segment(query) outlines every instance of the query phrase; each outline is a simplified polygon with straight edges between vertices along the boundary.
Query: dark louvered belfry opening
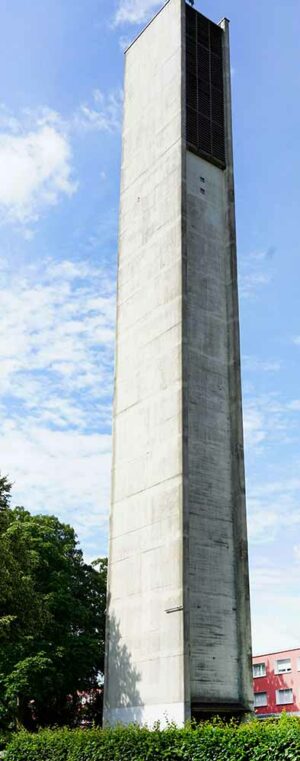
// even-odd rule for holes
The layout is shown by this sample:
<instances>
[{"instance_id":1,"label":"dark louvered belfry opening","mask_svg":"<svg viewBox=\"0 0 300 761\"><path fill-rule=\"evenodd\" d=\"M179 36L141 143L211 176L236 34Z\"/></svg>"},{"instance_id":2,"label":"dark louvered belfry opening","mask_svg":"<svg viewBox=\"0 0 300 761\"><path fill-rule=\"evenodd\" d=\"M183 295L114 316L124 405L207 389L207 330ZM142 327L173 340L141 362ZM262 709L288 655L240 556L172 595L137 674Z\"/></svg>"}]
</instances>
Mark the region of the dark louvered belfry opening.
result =
<instances>
[{"instance_id":1,"label":"dark louvered belfry opening","mask_svg":"<svg viewBox=\"0 0 300 761\"><path fill-rule=\"evenodd\" d=\"M190 5L186 5L186 96L187 118L186 134L187 146L196 151L213 162L225 167L225 143L223 69L222 49L223 35L222 29L195 10Z\"/></svg>"}]
</instances>

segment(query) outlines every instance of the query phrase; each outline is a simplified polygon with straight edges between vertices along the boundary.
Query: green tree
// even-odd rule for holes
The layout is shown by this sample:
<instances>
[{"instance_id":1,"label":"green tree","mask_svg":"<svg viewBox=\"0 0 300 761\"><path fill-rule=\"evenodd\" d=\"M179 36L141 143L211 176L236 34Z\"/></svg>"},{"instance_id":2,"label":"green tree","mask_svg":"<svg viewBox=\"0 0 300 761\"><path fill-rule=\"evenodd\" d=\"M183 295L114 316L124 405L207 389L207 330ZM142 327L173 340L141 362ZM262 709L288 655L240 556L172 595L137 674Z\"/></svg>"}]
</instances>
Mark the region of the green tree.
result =
<instances>
[{"instance_id":1,"label":"green tree","mask_svg":"<svg viewBox=\"0 0 300 761\"><path fill-rule=\"evenodd\" d=\"M99 675L103 674L106 590L106 559L99 559L95 565L85 563L73 529L53 516L32 514L20 507L10 508L10 485L7 478L0 478L0 723L16 722L30 728L34 722L40 725L75 723L78 712L78 692L93 690L98 686Z\"/></svg>"}]
</instances>

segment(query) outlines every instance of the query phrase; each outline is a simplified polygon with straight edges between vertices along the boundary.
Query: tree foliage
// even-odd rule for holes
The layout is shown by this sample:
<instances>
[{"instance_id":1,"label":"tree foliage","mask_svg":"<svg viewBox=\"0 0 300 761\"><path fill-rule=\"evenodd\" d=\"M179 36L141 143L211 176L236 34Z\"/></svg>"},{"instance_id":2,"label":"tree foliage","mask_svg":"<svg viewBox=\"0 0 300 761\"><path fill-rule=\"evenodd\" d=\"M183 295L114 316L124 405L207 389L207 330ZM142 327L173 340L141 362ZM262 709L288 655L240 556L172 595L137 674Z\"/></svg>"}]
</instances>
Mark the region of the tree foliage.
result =
<instances>
[{"instance_id":1,"label":"tree foliage","mask_svg":"<svg viewBox=\"0 0 300 761\"><path fill-rule=\"evenodd\" d=\"M0 726L12 720L31 728L34 722L41 726L76 722L78 693L95 689L98 685L99 674L103 673L106 587L106 559L99 560L96 567L85 563L73 529L51 515L32 515L21 507L10 508L10 483L3 476L0 480Z\"/></svg>"}]
</instances>

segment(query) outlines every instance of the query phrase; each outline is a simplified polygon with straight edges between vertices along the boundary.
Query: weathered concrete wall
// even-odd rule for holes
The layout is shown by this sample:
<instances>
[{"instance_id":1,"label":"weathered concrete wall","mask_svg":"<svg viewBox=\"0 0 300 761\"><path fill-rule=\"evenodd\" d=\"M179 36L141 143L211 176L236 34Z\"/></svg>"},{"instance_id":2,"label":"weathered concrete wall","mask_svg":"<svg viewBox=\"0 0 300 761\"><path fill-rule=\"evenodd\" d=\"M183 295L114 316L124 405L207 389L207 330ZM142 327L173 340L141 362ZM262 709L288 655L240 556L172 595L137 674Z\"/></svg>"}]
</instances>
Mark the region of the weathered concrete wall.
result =
<instances>
[{"instance_id":1,"label":"weathered concrete wall","mask_svg":"<svg viewBox=\"0 0 300 761\"><path fill-rule=\"evenodd\" d=\"M116 366L114 408L112 502L110 525L109 588L105 697L105 722L148 722L174 720L179 725L190 715L191 705L199 711L203 706L250 707L252 696L248 577L240 377L230 91L230 74L227 22L223 24L225 40L224 46L227 167L225 171L185 150L184 0L170 0L128 50L126 57L119 251Z\"/></svg>"},{"instance_id":2,"label":"weathered concrete wall","mask_svg":"<svg viewBox=\"0 0 300 761\"><path fill-rule=\"evenodd\" d=\"M189 539L184 561L189 572L185 605L188 610L188 628L190 644L190 692L192 706L200 711L219 707L252 710L251 640L244 472L238 302L231 113L230 72L228 24L225 19L221 24L224 32L224 62L226 149L227 166L225 171L190 152L186 152L186 245L184 250L183 309L184 445L185 518Z\"/></svg>"},{"instance_id":3,"label":"weathered concrete wall","mask_svg":"<svg viewBox=\"0 0 300 761\"><path fill-rule=\"evenodd\" d=\"M127 51L126 58L119 254L116 373L114 411L112 506L110 532L109 607L105 708L106 722L152 721L169 719L181 724L184 719L184 682L182 610L166 613L169 608L182 608L182 374L181 349L181 177L182 165L181 110L181 0L171 0Z\"/></svg>"},{"instance_id":4,"label":"weathered concrete wall","mask_svg":"<svg viewBox=\"0 0 300 761\"><path fill-rule=\"evenodd\" d=\"M188 346L187 372L188 376L188 468L190 617L191 661L191 700L212 701L231 699L239 702L239 679L235 577L234 557L235 553L232 508L232 485L228 355L226 236L226 197L225 172L188 151L187 156L187 308L185 328Z\"/></svg>"}]
</instances>

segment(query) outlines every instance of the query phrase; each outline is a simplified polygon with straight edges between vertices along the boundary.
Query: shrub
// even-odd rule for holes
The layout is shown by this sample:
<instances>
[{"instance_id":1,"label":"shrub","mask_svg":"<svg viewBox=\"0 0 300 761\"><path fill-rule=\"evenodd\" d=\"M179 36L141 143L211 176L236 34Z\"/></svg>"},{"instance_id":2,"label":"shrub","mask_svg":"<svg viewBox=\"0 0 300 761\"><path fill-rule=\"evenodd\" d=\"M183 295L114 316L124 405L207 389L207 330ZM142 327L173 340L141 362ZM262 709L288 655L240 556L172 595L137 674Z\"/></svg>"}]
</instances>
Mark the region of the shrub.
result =
<instances>
[{"instance_id":1,"label":"shrub","mask_svg":"<svg viewBox=\"0 0 300 761\"><path fill-rule=\"evenodd\" d=\"M9 742L11 738L12 734L9 730L4 730L0 729L0 751L2 751Z\"/></svg>"},{"instance_id":2,"label":"shrub","mask_svg":"<svg viewBox=\"0 0 300 761\"><path fill-rule=\"evenodd\" d=\"M42 730L36 734L21 732L15 735L9 745L5 757L5 761L300 761L300 720L296 717L288 717L283 715L280 720L259 722L255 719L239 726L235 723L225 724L219 721L206 722L196 726L187 725L183 730L171 725L161 731L158 726L154 731L136 726L124 727L119 726L113 729L75 729Z\"/></svg>"}]
</instances>

